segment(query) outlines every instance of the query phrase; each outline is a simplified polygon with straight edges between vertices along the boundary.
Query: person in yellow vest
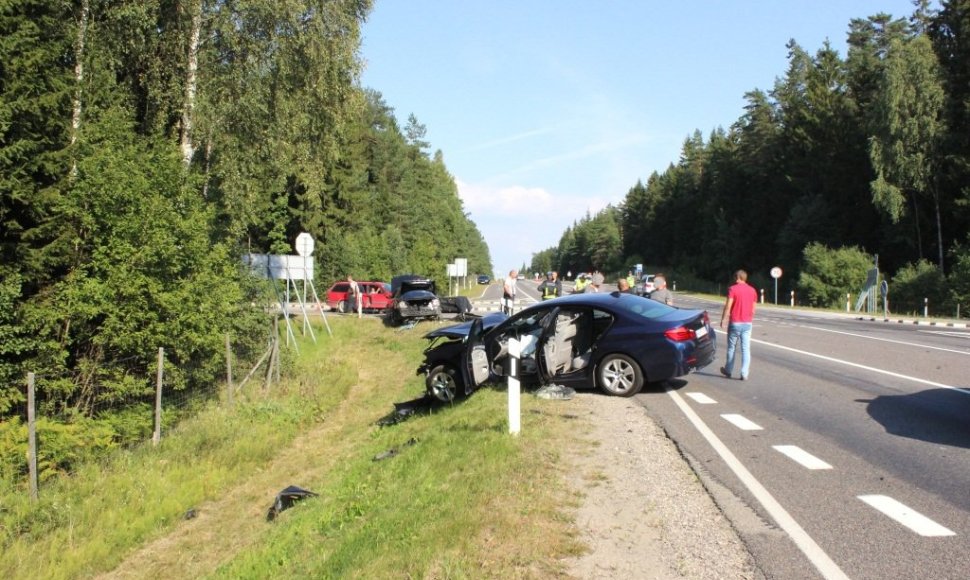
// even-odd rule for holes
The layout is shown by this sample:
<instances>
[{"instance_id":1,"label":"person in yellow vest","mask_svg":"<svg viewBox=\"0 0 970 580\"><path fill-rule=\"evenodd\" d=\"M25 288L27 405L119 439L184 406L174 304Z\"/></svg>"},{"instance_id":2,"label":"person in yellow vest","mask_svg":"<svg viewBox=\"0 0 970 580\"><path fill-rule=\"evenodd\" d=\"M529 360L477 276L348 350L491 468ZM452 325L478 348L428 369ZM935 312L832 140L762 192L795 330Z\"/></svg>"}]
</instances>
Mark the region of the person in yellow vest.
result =
<instances>
[{"instance_id":1,"label":"person in yellow vest","mask_svg":"<svg viewBox=\"0 0 970 580\"><path fill-rule=\"evenodd\" d=\"M573 293L580 293L584 292L585 287L587 284L587 280L584 274L578 275L574 285Z\"/></svg>"},{"instance_id":2,"label":"person in yellow vest","mask_svg":"<svg viewBox=\"0 0 970 580\"><path fill-rule=\"evenodd\" d=\"M626 278L627 286L632 289L636 283L636 279L632 271L628 271L628 275Z\"/></svg>"},{"instance_id":3,"label":"person in yellow vest","mask_svg":"<svg viewBox=\"0 0 970 580\"><path fill-rule=\"evenodd\" d=\"M541 294L543 300L547 300L556 298L562 295L562 283L558 279L558 273L555 271L547 272L546 279L539 285L538 290Z\"/></svg>"}]
</instances>

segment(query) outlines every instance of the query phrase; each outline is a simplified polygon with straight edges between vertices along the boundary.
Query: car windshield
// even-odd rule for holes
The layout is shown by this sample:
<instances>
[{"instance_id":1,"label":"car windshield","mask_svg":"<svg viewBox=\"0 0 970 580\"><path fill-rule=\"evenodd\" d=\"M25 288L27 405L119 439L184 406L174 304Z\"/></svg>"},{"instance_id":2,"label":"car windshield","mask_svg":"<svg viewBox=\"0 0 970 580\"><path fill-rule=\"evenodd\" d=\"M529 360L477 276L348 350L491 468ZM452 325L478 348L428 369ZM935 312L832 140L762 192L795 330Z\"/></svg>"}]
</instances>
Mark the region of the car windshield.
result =
<instances>
[{"instance_id":1,"label":"car windshield","mask_svg":"<svg viewBox=\"0 0 970 580\"><path fill-rule=\"evenodd\" d=\"M631 296L627 299L623 299L616 301L615 308L649 319L656 319L668 314L675 309L661 302L646 298Z\"/></svg>"}]
</instances>

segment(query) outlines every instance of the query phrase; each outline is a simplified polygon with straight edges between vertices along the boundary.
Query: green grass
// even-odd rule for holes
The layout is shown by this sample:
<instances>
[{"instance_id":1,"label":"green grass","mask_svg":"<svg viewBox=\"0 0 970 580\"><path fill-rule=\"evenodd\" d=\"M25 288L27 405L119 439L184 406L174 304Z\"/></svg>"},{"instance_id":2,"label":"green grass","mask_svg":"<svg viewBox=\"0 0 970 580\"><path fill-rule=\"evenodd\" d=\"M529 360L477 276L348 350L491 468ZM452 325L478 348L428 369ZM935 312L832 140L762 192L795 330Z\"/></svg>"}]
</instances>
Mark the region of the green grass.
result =
<instances>
[{"instance_id":1,"label":"green grass","mask_svg":"<svg viewBox=\"0 0 970 580\"><path fill-rule=\"evenodd\" d=\"M213 405L165 436L161 445L124 452L102 465L87 465L70 477L42 487L40 503L31 505L22 489L0 488L0 570L7 578L71 578L115 570L120 575L143 577L202 577L426 578L545 577L561 573L559 559L582 550L573 536L570 512L574 502L563 481L563 452L587 446L584 423L568 411L569 402L544 401L523 395L522 434L509 436L504 389L484 389L462 403L382 428L375 423L393 410L393 403L421 396L423 379L415 375L428 323L409 331L386 328L375 319L330 317L334 338L320 328L316 345L303 338L284 383L263 394L261 384L232 406ZM302 502L270 523L264 517L277 492L291 484L314 490L320 497ZM198 510L198 519L181 521L189 507ZM398 454L379 461L374 457L392 448Z\"/></svg>"}]
</instances>

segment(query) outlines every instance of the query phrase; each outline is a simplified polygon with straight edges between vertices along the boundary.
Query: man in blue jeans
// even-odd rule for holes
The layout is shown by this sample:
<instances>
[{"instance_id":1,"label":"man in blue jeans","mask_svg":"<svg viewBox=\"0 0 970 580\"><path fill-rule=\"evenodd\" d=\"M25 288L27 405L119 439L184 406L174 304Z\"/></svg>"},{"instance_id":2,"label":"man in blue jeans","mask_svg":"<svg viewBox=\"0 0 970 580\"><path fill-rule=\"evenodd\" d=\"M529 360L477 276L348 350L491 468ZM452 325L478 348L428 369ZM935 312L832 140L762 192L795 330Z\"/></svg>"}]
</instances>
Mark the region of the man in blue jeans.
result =
<instances>
[{"instance_id":1,"label":"man in blue jeans","mask_svg":"<svg viewBox=\"0 0 970 580\"><path fill-rule=\"evenodd\" d=\"M720 327L724 328L726 320L728 322L727 333L728 342L725 366L720 369L721 374L728 378L732 377L736 350L740 341L741 360L740 379L745 381L748 377L750 362L750 342L754 311L757 300L757 291L751 286L746 283L747 273L743 270L737 270L735 274L735 284L728 289L728 297L721 315Z\"/></svg>"}]
</instances>

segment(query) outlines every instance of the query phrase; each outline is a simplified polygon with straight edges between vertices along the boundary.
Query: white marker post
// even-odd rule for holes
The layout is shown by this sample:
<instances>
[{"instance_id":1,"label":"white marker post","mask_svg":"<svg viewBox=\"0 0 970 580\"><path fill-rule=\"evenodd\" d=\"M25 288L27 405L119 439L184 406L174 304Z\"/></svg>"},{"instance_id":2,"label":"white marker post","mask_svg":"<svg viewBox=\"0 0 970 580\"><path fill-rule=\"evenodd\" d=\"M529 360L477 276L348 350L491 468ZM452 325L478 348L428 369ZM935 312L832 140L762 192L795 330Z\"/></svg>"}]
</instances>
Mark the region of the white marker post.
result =
<instances>
[{"instance_id":1,"label":"white marker post","mask_svg":"<svg viewBox=\"0 0 970 580\"><path fill-rule=\"evenodd\" d=\"M507 376L508 384L507 390L508 394L509 432L515 436L521 431L520 386L518 376L521 352L522 348L521 342L515 338L511 338L508 342L508 348L510 359L509 371Z\"/></svg>"}]
</instances>

